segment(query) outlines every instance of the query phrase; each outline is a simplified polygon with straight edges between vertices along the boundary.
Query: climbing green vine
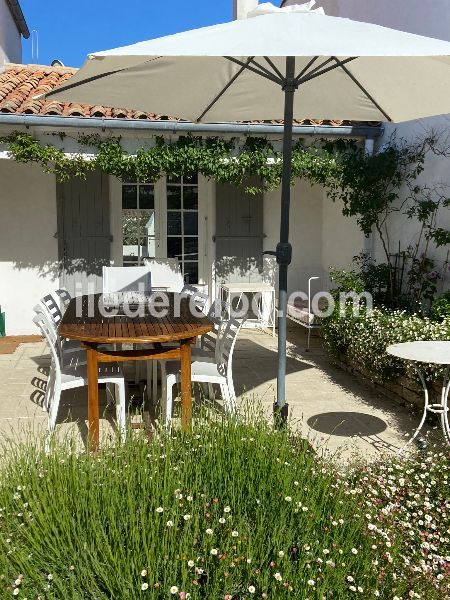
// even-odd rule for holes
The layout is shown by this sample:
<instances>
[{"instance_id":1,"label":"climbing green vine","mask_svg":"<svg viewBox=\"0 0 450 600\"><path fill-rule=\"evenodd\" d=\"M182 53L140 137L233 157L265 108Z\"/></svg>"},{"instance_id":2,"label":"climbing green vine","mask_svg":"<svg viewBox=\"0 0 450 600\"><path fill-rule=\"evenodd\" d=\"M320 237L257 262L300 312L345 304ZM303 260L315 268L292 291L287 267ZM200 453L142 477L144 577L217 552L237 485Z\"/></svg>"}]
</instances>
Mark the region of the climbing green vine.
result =
<instances>
[{"instance_id":1,"label":"climbing green vine","mask_svg":"<svg viewBox=\"0 0 450 600\"><path fill-rule=\"evenodd\" d=\"M244 144L238 146L235 140L224 140L220 138L204 138L187 136L171 142L157 136L152 146L139 149L134 155L125 151L119 138L102 138L97 135L81 136L77 139L80 149L79 153L68 156L64 151L49 143L43 144L27 133L15 132L0 139L13 159L22 163L34 162L41 165L45 172L55 174L59 181L65 181L73 177L85 177L89 171L99 169L122 180L154 181L163 175L172 178L191 172L198 172L219 182L240 185L249 177L255 177L262 181L265 190L273 190L280 185L282 168L282 154L266 139L249 137ZM292 181L300 177L315 183L324 183L338 176L340 168L332 150L324 149L322 145L306 147L300 142L295 145L292 163ZM249 188L248 192L254 192L257 188ZM85 159L85 154L90 154L89 160Z\"/></svg>"},{"instance_id":2,"label":"climbing green vine","mask_svg":"<svg viewBox=\"0 0 450 600\"><path fill-rule=\"evenodd\" d=\"M360 143L340 138L334 141L320 140L307 147L300 139L294 146L292 158L292 184L299 178L324 187L330 199L342 201L344 216L355 217L364 235L368 235L375 229L380 237L388 260L391 252L385 233L386 222L392 212L402 210L407 218L416 218L422 225L425 238L440 246L450 244L450 233L436 225L436 214L441 207L448 208L450 201L442 192L440 186L418 185L416 181L424 169L427 151L441 154L448 151L438 146L437 136L429 135L411 145L394 137L377 154L368 154ZM121 138L79 135L77 139L78 153L68 154L51 143L41 143L28 133L14 132L0 140L14 160L21 163L33 162L41 165L45 172L55 174L59 181L65 181L73 177L86 177L89 171L99 169L124 181L154 181L164 175L173 179L187 173L196 172L222 183L249 186L248 179L254 177L266 191L275 189L280 185L282 172L282 155L268 139L250 137L241 145L234 139L196 137L190 135L171 141L155 136L152 143L131 154L124 149ZM258 187L246 187L249 193L258 191ZM401 200L407 188L407 205ZM56 134L62 141L66 134Z\"/></svg>"}]
</instances>

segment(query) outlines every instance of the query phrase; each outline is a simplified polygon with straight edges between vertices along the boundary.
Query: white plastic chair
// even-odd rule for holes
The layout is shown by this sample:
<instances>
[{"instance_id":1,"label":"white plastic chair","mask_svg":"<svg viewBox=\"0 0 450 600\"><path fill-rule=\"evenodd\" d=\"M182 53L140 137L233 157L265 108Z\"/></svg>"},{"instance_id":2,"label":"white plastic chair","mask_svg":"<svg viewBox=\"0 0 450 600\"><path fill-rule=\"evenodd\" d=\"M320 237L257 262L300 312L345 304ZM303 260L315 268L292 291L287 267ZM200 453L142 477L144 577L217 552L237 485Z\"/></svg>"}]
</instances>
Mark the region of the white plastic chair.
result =
<instances>
[{"instance_id":1,"label":"white plastic chair","mask_svg":"<svg viewBox=\"0 0 450 600\"><path fill-rule=\"evenodd\" d=\"M103 282L103 294L114 294L122 292L131 292L150 293L152 286L152 277L149 268L145 266L117 267L103 266L102 270ZM135 379L135 383L138 384L140 377L140 367L137 361L134 365Z\"/></svg>"},{"instance_id":2,"label":"white plastic chair","mask_svg":"<svg viewBox=\"0 0 450 600\"><path fill-rule=\"evenodd\" d=\"M61 302L64 313L67 308L69 304L72 299L72 297L68 291L68 290L64 288L59 288L61 289L56 290L55 294L58 296Z\"/></svg>"},{"instance_id":3,"label":"white plastic chair","mask_svg":"<svg viewBox=\"0 0 450 600\"><path fill-rule=\"evenodd\" d=\"M48 294L42 298L40 302L46 310L51 319L56 327L57 327L61 320L63 315L59 305L53 294Z\"/></svg>"},{"instance_id":4,"label":"white plastic chair","mask_svg":"<svg viewBox=\"0 0 450 600\"><path fill-rule=\"evenodd\" d=\"M48 326L52 328L55 334L59 337L57 333L57 328L62 318L62 313L53 294L48 294L40 300L40 301L33 309L36 314L43 313L47 321ZM68 340L59 338L62 349L63 363L66 364L66 359L69 353L77 352L81 351L80 343L75 340Z\"/></svg>"},{"instance_id":5,"label":"white plastic chair","mask_svg":"<svg viewBox=\"0 0 450 600\"><path fill-rule=\"evenodd\" d=\"M62 366L62 352L58 336L48 322L43 313L37 313L33 319L34 323L39 327L47 342L51 353L51 365L46 394L46 408L49 412L48 425L48 431L50 435L54 431L62 391L87 386L88 381L86 364L76 364L69 366ZM116 388L118 394L112 394L116 402L117 421L122 435L125 436L126 431L125 392L125 381L120 367L118 363L99 364L99 372L98 379L99 383L113 384ZM107 384L107 392L112 391Z\"/></svg>"},{"instance_id":6,"label":"white plastic chair","mask_svg":"<svg viewBox=\"0 0 450 600\"><path fill-rule=\"evenodd\" d=\"M185 284L181 290L180 294L184 297L188 298L192 298L194 302L197 309L201 312L205 312L209 301L208 295L200 291L198 288L191 284Z\"/></svg>"},{"instance_id":7,"label":"white plastic chair","mask_svg":"<svg viewBox=\"0 0 450 600\"><path fill-rule=\"evenodd\" d=\"M191 356L193 360L198 358L212 362L215 362L215 355L217 339L227 311L227 304L217 299L211 306L207 313L208 318L213 322L213 330L210 332L201 336L199 344L192 348L191 352ZM166 376L166 371L165 366L166 360L162 359L160 360L148 361L147 366L147 385L150 390L153 382L152 396L156 401L157 395L158 371L158 364L161 370L161 382L163 382ZM200 311L203 303L203 311L206 307L207 301L206 295L201 294L202 300L206 298L205 302L196 303ZM190 288L189 293L194 291L200 294L197 289L192 286L185 286L185 288ZM209 396L212 397L212 384L208 389ZM163 347L174 346L170 343L162 343ZM194 293L188 295L194 296Z\"/></svg>"},{"instance_id":8,"label":"white plastic chair","mask_svg":"<svg viewBox=\"0 0 450 600\"><path fill-rule=\"evenodd\" d=\"M82 364L86 364L86 353L80 346L78 342L73 342L63 339L58 335L56 327L46 307L42 303L38 303L33 309L35 313L35 318L38 317L45 321L47 329L51 330L53 338L56 336L59 341L61 364L65 367L75 367ZM42 411L48 411L50 402L51 383L53 375L52 368L50 368L49 379L46 390L42 407ZM38 325L40 329L42 334L42 328ZM33 321L37 324L34 318Z\"/></svg>"},{"instance_id":9,"label":"white plastic chair","mask_svg":"<svg viewBox=\"0 0 450 600\"><path fill-rule=\"evenodd\" d=\"M237 337L245 320L231 318L224 323L219 333L215 347L215 361L208 356L204 357L193 357L191 368L191 376L192 382L214 384L219 385L224 403L224 407L227 412L234 412L236 408L236 397L232 374L232 359ZM164 418L166 427L170 426L172 415L172 387L181 381L180 363L175 361L166 361L166 375L162 382L163 388L163 400L165 397L165 410Z\"/></svg>"},{"instance_id":10,"label":"white plastic chair","mask_svg":"<svg viewBox=\"0 0 450 600\"><path fill-rule=\"evenodd\" d=\"M102 272L103 280L103 293L132 292L150 292L152 285L152 278L149 268L145 266L119 267L103 266Z\"/></svg>"},{"instance_id":11,"label":"white plastic chair","mask_svg":"<svg viewBox=\"0 0 450 600\"><path fill-rule=\"evenodd\" d=\"M151 272L151 281L153 289L160 289L165 291L178 293L182 291L184 284L184 280L179 263L178 258L163 258L159 259L144 259L144 263Z\"/></svg>"}]
</instances>

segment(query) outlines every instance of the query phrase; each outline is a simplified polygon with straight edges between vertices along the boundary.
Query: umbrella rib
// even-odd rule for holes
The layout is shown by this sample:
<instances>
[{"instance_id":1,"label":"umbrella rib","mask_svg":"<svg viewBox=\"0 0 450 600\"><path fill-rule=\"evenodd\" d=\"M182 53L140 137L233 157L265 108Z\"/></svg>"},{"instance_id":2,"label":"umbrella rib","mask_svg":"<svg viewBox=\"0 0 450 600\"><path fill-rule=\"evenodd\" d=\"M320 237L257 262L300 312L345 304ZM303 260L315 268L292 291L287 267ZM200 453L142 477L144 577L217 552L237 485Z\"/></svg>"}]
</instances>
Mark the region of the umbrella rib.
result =
<instances>
[{"instance_id":1,"label":"umbrella rib","mask_svg":"<svg viewBox=\"0 0 450 600\"><path fill-rule=\"evenodd\" d=\"M205 116L224 94L229 88L237 79L253 60L254 57L249 57L240 69L221 90L214 98L207 107L202 113L195 121L198 122Z\"/></svg>"},{"instance_id":2,"label":"umbrella rib","mask_svg":"<svg viewBox=\"0 0 450 600\"><path fill-rule=\"evenodd\" d=\"M285 82L280 80L274 75L265 73L256 68L253 67L249 64L247 64L233 57L225 56L226 59L237 64L246 69L255 73L260 76L272 81L279 85L283 84Z\"/></svg>"},{"instance_id":3,"label":"umbrella rib","mask_svg":"<svg viewBox=\"0 0 450 600\"><path fill-rule=\"evenodd\" d=\"M300 80L302 76L306 75L305 74L308 70L314 63L314 62L320 57L316 56L312 58L302 70L296 78L296 81Z\"/></svg>"},{"instance_id":4,"label":"umbrella rib","mask_svg":"<svg viewBox=\"0 0 450 600\"><path fill-rule=\"evenodd\" d=\"M382 108L376 101L373 97L350 71L346 66L335 57L332 57L347 75L358 87L366 96L370 101L381 113L387 120L388 122L392 122L391 118Z\"/></svg>"},{"instance_id":5,"label":"umbrella rib","mask_svg":"<svg viewBox=\"0 0 450 600\"><path fill-rule=\"evenodd\" d=\"M284 77L281 72L276 66L270 58L266 56L264 56L264 58L268 64L272 67L273 71L280 77L281 81Z\"/></svg>"},{"instance_id":6,"label":"umbrella rib","mask_svg":"<svg viewBox=\"0 0 450 600\"><path fill-rule=\"evenodd\" d=\"M116 70L107 72L96 75L82 80L77 82L69 83L66 85L61 86L45 94L46 99L47 98L60 93L86 84L100 79L121 72L127 69L118 69Z\"/></svg>"},{"instance_id":7,"label":"umbrella rib","mask_svg":"<svg viewBox=\"0 0 450 600\"><path fill-rule=\"evenodd\" d=\"M296 82L299 86L303 84L326 73L341 67L347 63L353 61L358 57L350 57L338 62L336 58L337 63L318 71L316 69L312 72L309 73L299 80L296 80ZM331 61L327 60L319 68Z\"/></svg>"},{"instance_id":8,"label":"umbrella rib","mask_svg":"<svg viewBox=\"0 0 450 600\"><path fill-rule=\"evenodd\" d=\"M253 56L253 58L251 61L254 65L260 69L263 73L265 73L271 77L273 77L273 73L269 70L256 61ZM284 81L284 77L282 75L281 77L280 84Z\"/></svg>"}]
</instances>

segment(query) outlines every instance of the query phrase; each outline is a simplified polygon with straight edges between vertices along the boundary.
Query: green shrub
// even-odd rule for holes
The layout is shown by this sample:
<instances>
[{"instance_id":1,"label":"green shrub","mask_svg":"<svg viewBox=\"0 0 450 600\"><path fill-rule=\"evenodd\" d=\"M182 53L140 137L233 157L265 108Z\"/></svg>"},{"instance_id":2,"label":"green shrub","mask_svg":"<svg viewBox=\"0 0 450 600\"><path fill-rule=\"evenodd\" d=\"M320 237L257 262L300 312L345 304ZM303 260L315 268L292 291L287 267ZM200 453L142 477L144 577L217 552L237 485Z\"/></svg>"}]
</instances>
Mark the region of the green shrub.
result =
<instances>
[{"instance_id":1,"label":"green shrub","mask_svg":"<svg viewBox=\"0 0 450 600\"><path fill-rule=\"evenodd\" d=\"M332 355L345 355L360 365L375 377L382 379L392 379L406 372L410 377L415 377L415 372L411 364L386 354L386 347L391 344L419 340L450 340L450 317L439 322L401 311L392 311L376 308L370 313L363 312L358 316L353 316L349 307L341 317L338 306L332 316L323 320L323 335L325 346ZM434 366L429 366L426 370L426 376L428 380L436 380L442 377L444 369Z\"/></svg>"},{"instance_id":2,"label":"green shrub","mask_svg":"<svg viewBox=\"0 0 450 600\"><path fill-rule=\"evenodd\" d=\"M450 318L450 292L446 293L434 301L432 305L431 312L432 317L437 320L442 320Z\"/></svg>"},{"instance_id":3,"label":"green shrub","mask_svg":"<svg viewBox=\"0 0 450 600\"><path fill-rule=\"evenodd\" d=\"M30 446L19 448L0 474L0 598L14 597L69 600L96 599L185 598L215 600L252 598L337 599L346 600L352 596L390 598L424 590L427 600L440 599L439 581L412 569L423 555L416 557L409 568L402 561L404 540L381 510L386 504L376 502L369 508L364 483L354 485L342 475L337 474L328 461L315 455L305 441L286 432L273 431L262 419L253 424L217 419L198 423L192 434L156 435L151 441L131 434L127 443L93 455L76 453L57 445L49 456Z\"/></svg>"}]
</instances>

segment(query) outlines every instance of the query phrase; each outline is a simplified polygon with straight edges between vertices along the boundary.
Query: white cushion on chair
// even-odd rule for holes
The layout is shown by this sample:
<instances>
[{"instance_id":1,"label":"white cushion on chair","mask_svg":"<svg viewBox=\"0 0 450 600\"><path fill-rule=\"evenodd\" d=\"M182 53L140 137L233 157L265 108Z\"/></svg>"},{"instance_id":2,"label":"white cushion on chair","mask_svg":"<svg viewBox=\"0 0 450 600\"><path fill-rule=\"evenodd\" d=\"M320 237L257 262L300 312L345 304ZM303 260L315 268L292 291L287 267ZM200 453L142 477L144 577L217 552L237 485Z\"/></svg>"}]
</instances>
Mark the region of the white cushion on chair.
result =
<instances>
[{"instance_id":1,"label":"white cushion on chair","mask_svg":"<svg viewBox=\"0 0 450 600\"><path fill-rule=\"evenodd\" d=\"M287 314L291 317L308 325L312 325L318 322L317 316L313 312L308 310L308 302L299 298L295 298L294 304L288 304L287 309Z\"/></svg>"}]
</instances>

